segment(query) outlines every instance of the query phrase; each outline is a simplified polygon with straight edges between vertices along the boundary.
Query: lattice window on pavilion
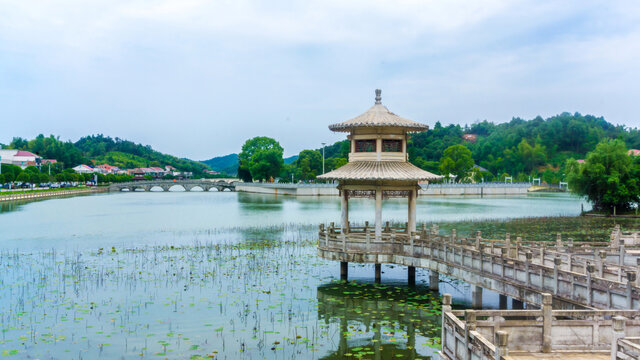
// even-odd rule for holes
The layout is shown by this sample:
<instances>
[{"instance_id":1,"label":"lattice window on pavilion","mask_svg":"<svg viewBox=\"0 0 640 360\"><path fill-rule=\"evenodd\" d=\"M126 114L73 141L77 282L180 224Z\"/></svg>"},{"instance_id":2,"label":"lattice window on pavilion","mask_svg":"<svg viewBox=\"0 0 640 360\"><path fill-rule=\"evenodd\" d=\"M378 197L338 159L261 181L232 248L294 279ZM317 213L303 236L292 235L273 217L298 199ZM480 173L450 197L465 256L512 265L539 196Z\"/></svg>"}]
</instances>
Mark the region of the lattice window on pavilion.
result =
<instances>
[{"instance_id":1,"label":"lattice window on pavilion","mask_svg":"<svg viewBox=\"0 0 640 360\"><path fill-rule=\"evenodd\" d=\"M383 199L396 198L408 198L412 192L408 190L383 190L382 195Z\"/></svg>"},{"instance_id":2,"label":"lattice window on pavilion","mask_svg":"<svg viewBox=\"0 0 640 360\"><path fill-rule=\"evenodd\" d=\"M369 139L367 140L356 140L355 143L355 152L376 152L376 140L374 139Z\"/></svg>"},{"instance_id":3,"label":"lattice window on pavilion","mask_svg":"<svg viewBox=\"0 0 640 360\"><path fill-rule=\"evenodd\" d=\"M375 198L375 190L345 190L347 193L347 197L350 198Z\"/></svg>"},{"instance_id":4,"label":"lattice window on pavilion","mask_svg":"<svg viewBox=\"0 0 640 360\"><path fill-rule=\"evenodd\" d=\"M402 140L384 139L383 138L382 145L382 152L402 152Z\"/></svg>"}]
</instances>

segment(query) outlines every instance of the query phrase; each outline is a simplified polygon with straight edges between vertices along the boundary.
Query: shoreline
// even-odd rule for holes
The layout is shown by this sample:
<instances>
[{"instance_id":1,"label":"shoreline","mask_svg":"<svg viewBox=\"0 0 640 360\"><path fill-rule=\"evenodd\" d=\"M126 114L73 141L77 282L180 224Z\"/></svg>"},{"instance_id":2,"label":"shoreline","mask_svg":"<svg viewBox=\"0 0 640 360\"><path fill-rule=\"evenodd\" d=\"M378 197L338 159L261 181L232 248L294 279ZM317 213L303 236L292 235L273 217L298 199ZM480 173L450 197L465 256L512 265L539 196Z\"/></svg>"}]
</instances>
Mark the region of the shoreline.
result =
<instances>
[{"instance_id":1,"label":"shoreline","mask_svg":"<svg viewBox=\"0 0 640 360\"><path fill-rule=\"evenodd\" d=\"M106 188L96 187L81 189L68 190L44 191L36 191L18 194L14 194L0 195L0 202L19 201L23 200L42 199L64 196L69 196L85 194L98 193L105 192L108 190Z\"/></svg>"}]
</instances>

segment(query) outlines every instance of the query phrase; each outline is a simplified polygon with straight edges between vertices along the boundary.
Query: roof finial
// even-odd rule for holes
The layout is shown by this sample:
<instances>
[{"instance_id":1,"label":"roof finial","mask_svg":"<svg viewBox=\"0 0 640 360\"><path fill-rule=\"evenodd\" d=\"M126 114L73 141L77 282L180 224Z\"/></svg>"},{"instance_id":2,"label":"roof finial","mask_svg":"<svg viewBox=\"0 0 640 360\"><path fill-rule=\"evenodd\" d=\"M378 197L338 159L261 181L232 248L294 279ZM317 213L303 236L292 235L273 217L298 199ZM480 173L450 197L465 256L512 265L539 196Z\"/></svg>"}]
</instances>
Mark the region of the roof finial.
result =
<instances>
[{"instance_id":1,"label":"roof finial","mask_svg":"<svg viewBox=\"0 0 640 360\"><path fill-rule=\"evenodd\" d=\"M376 95L375 100L375 104L381 104L381 89L376 89L375 92Z\"/></svg>"}]
</instances>

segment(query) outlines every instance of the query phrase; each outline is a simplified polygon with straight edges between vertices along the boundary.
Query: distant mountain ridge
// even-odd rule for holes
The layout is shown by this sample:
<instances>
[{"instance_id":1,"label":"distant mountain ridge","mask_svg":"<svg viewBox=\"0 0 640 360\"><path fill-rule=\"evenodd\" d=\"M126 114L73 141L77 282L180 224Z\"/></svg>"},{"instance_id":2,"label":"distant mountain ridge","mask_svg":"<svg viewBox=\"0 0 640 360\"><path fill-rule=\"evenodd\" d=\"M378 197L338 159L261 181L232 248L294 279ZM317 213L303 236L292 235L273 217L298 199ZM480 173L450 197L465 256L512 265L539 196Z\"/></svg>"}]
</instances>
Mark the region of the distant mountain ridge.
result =
<instances>
[{"instance_id":1,"label":"distant mountain ridge","mask_svg":"<svg viewBox=\"0 0 640 360\"><path fill-rule=\"evenodd\" d=\"M226 155L215 157L200 162L208 166L213 170L221 173L225 173L231 176L236 176L239 162L238 158L238 154L234 153Z\"/></svg>"}]
</instances>

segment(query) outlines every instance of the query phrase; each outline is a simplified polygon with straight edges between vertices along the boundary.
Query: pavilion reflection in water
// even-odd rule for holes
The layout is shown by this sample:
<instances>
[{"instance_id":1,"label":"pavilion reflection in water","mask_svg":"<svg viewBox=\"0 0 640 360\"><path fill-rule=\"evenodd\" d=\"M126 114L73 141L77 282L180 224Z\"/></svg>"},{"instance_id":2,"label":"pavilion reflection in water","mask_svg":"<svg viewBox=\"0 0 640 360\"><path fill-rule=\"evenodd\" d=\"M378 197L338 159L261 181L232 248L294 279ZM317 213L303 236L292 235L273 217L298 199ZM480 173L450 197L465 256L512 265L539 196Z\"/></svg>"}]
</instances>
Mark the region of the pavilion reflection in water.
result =
<instances>
[{"instance_id":1,"label":"pavilion reflection in water","mask_svg":"<svg viewBox=\"0 0 640 360\"><path fill-rule=\"evenodd\" d=\"M321 359L387 359L392 358L415 359L424 359L437 358L436 353L439 346L441 315L441 305L437 294L420 287L404 287L354 283L337 282L319 286L317 290L318 306L318 317L327 323L338 321L340 325L338 349Z\"/></svg>"}]
</instances>

